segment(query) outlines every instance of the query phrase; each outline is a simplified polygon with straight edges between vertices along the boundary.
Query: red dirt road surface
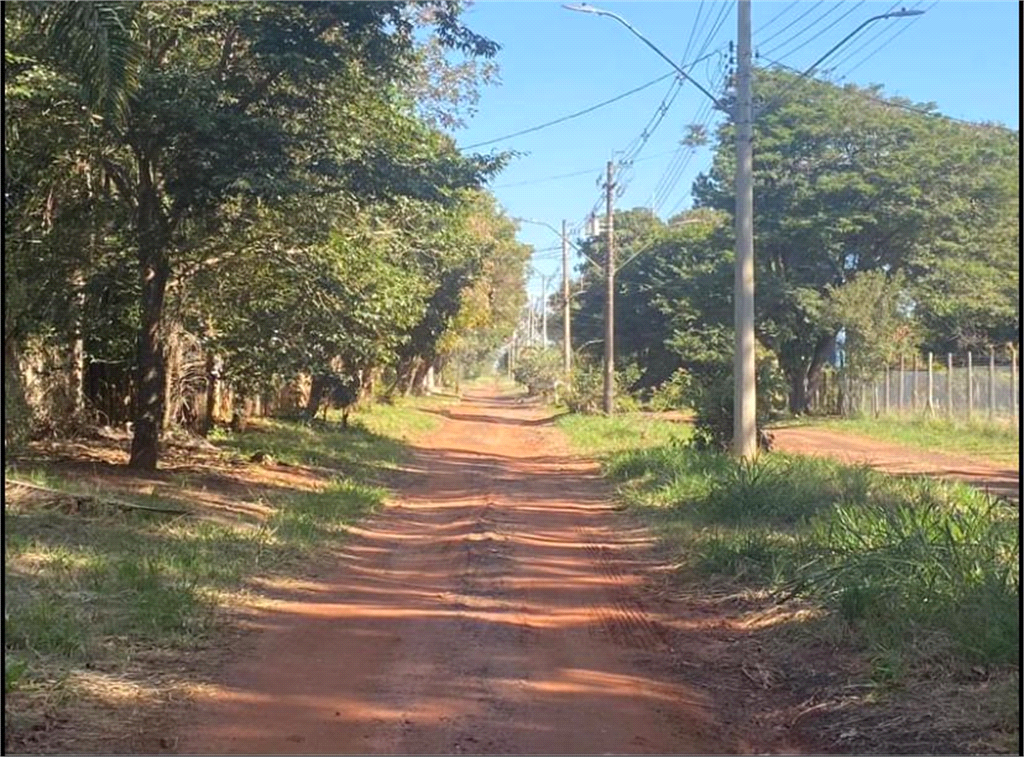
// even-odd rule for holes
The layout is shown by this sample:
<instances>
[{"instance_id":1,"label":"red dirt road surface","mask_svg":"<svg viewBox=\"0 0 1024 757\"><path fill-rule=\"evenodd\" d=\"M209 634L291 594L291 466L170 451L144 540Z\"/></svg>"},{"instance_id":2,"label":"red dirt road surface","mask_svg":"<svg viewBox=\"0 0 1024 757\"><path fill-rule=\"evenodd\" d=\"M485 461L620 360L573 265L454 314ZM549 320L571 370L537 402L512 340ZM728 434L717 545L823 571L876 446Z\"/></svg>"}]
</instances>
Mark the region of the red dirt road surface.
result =
<instances>
[{"instance_id":1,"label":"red dirt road surface","mask_svg":"<svg viewBox=\"0 0 1024 757\"><path fill-rule=\"evenodd\" d=\"M671 626L688 620L667 617L639 586L655 562L648 537L613 509L595 465L570 456L558 430L543 423L545 411L479 391L446 412L441 428L418 448L395 503L354 529L337 564L308 584L279 588L260 617L261 631L196 702L176 746L183 753L368 753L372 754L547 753L728 753L750 749L728 735L707 693L683 683L678 671L690 652L676 648Z\"/></svg>"},{"instance_id":2,"label":"red dirt road surface","mask_svg":"<svg viewBox=\"0 0 1024 757\"><path fill-rule=\"evenodd\" d=\"M1019 500L1019 469L964 456L920 450L857 435L810 427L792 427L771 430L774 437L774 448L779 451L828 457L849 464L866 464L883 472L896 475L925 475L961 481L1013 500Z\"/></svg>"}]
</instances>

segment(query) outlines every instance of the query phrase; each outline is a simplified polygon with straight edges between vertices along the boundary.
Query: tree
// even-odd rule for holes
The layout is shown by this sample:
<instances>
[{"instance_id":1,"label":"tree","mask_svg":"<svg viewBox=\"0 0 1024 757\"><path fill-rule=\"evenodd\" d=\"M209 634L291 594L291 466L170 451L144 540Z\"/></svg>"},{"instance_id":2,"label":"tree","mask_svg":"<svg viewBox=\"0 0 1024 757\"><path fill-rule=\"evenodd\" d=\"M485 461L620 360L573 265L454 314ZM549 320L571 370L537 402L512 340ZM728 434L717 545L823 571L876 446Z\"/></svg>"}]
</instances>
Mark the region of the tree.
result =
<instances>
[{"instance_id":1,"label":"tree","mask_svg":"<svg viewBox=\"0 0 1024 757\"><path fill-rule=\"evenodd\" d=\"M766 105L755 125L754 220L758 291L756 299L758 338L775 352L790 384L790 410L801 413L834 346L836 331L823 315L827 288L842 286L858 272L880 270L892 274L904 270L922 317L938 325L941 297L950 295L961 301L956 312L971 313L966 292L943 291L938 282L953 261L971 258L971 238L990 240L993 280L1012 274L1007 268L1011 221L1002 226L1007 231L996 238L986 229L1015 204L1017 137L1002 130L958 125L937 116L907 111L906 101L886 101L878 88L837 87L817 80L796 80L792 73L759 70L757 83ZM694 193L698 205L733 212L734 129L728 124L719 129L713 167L695 182ZM991 298L992 314L1006 315L1005 301L1001 296Z\"/></svg>"},{"instance_id":2,"label":"tree","mask_svg":"<svg viewBox=\"0 0 1024 757\"><path fill-rule=\"evenodd\" d=\"M442 199L455 187L477 184L497 162L463 158L435 135L432 151L390 154L385 136L397 132L399 139L420 127L404 114L409 106L391 92L413 63L415 16L428 6L439 43L471 55L492 56L497 45L461 26L457 2L436 2L415 6L398 2L371 3L127 4L117 6L118 41L126 36L133 53L124 59L125 71L117 75L120 58L105 66L81 66L78 57L50 55L49 66L80 88L80 103L109 102L119 81L130 94L124 117L99 120L99 135L87 152L87 159L128 220L140 290L134 435L130 464L149 471L155 467L164 378L161 326L169 281L214 239L262 207L277 205L296 195L354 192L371 199L402 192ZM72 22L52 25L77 50L102 50L102 45L89 43L111 38L110 27L80 29L83 16L67 3L55 5L50 14ZM367 108L382 127L369 142L345 131L345 122Z\"/></svg>"}]
</instances>

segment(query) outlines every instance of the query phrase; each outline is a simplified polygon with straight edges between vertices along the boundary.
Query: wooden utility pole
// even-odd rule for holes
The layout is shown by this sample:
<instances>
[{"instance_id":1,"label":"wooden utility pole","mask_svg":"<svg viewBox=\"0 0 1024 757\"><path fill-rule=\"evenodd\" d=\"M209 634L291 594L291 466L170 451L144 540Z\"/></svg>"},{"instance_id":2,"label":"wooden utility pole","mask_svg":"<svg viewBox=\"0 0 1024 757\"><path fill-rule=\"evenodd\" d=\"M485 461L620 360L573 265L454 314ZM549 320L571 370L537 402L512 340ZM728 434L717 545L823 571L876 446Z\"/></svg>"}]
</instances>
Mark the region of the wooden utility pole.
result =
<instances>
[{"instance_id":1,"label":"wooden utility pole","mask_svg":"<svg viewBox=\"0 0 1024 757\"><path fill-rule=\"evenodd\" d=\"M571 338L570 315L571 311L570 304L570 290L568 244L566 228L566 220L562 219L561 228L562 250L563 320L563 367L566 381L568 382L571 370Z\"/></svg>"},{"instance_id":2,"label":"wooden utility pole","mask_svg":"<svg viewBox=\"0 0 1024 757\"><path fill-rule=\"evenodd\" d=\"M754 310L753 190L753 138L751 14L751 0L737 0L737 73L735 121L737 162L735 179L736 205L735 307L734 402L734 422L733 451L738 457L752 459L757 453Z\"/></svg>"},{"instance_id":3,"label":"wooden utility pole","mask_svg":"<svg viewBox=\"0 0 1024 757\"><path fill-rule=\"evenodd\" d=\"M612 415L614 411L614 273L614 228L613 213L614 191L615 185L613 181L614 167L613 161L607 162L606 200L606 273L605 346L603 408L605 415Z\"/></svg>"}]
</instances>

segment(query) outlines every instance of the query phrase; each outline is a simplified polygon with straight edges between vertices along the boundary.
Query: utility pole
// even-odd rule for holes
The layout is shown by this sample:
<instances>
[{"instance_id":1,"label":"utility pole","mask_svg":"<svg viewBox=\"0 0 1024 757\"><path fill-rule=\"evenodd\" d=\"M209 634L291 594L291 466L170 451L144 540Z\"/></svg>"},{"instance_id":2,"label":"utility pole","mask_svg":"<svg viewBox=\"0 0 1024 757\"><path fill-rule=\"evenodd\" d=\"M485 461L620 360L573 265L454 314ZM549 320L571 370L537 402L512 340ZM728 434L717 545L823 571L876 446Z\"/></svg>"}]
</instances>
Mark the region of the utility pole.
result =
<instances>
[{"instance_id":1,"label":"utility pole","mask_svg":"<svg viewBox=\"0 0 1024 757\"><path fill-rule=\"evenodd\" d=\"M753 204L752 91L751 6L750 0L738 0L737 53L736 152L737 158L735 182L736 199L735 310L734 401L734 426L733 453L742 458L752 459L757 452L755 360L754 305Z\"/></svg>"},{"instance_id":2,"label":"utility pole","mask_svg":"<svg viewBox=\"0 0 1024 757\"><path fill-rule=\"evenodd\" d=\"M563 319L563 367L566 381L568 382L571 370L571 358L570 295L570 288L568 262L568 243L566 229L566 220L562 219L561 227L562 249Z\"/></svg>"},{"instance_id":3,"label":"utility pole","mask_svg":"<svg viewBox=\"0 0 1024 757\"><path fill-rule=\"evenodd\" d=\"M546 350L548 346L547 317L548 308L547 299L547 290L548 284L552 281L554 274L547 276L541 276L542 286L542 295L541 299L542 315L541 314L542 322L542 348Z\"/></svg>"},{"instance_id":4,"label":"utility pole","mask_svg":"<svg viewBox=\"0 0 1024 757\"><path fill-rule=\"evenodd\" d=\"M532 297L530 296L528 306L528 321L527 346L533 346L534 342L534 302Z\"/></svg>"},{"instance_id":5,"label":"utility pole","mask_svg":"<svg viewBox=\"0 0 1024 757\"><path fill-rule=\"evenodd\" d=\"M608 161L607 166L606 199L606 277L605 344L605 353L603 407L604 413L609 416L614 412L614 274L615 269L614 250L614 223L613 219L614 185L613 179L614 161Z\"/></svg>"}]
</instances>

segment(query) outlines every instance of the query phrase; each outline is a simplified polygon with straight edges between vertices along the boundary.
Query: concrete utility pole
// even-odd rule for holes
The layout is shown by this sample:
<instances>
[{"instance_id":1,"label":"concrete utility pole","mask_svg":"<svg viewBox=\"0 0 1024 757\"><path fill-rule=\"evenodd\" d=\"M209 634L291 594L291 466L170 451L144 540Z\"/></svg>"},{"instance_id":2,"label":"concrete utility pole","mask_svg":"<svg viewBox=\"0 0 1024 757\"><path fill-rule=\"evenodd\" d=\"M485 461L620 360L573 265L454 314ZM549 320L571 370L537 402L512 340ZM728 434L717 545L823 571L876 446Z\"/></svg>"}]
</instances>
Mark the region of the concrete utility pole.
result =
<instances>
[{"instance_id":1,"label":"concrete utility pole","mask_svg":"<svg viewBox=\"0 0 1024 757\"><path fill-rule=\"evenodd\" d=\"M613 219L614 185L613 179L614 161L607 162L606 200L606 272L605 350L603 410L606 415L612 415L614 411L614 276L615 271L614 250L614 223Z\"/></svg>"},{"instance_id":2,"label":"concrete utility pole","mask_svg":"<svg viewBox=\"0 0 1024 757\"><path fill-rule=\"evenodd\" d=\"M532 297L529 298L528 311L528 322L527 345L532 347L534 344L534 302Z\"/></svg>"},{"instance_id":3,"label":"concrete utility pole","mask_svg":"<svg viewBox=\"0 0 1024 757\"><path fill-rule=\"evenodd\" d=\"M738 0L737 53L736 152L737 158L735 182L736 200L735 313L734 398L734 426L733 453L742 458L753 458L757 453L754 308L753 193L751 4L749 0Z\"/></svg>"},{"instance_id":4,"label":"concrete utility pole","mask_svg":"<svg viewBox=\"0 0 1024 757\"><path fill-rule=\"evenodd\" d=\"M548 349L548 285L555 276L553 273L551 276L541 276L541 345L544 349Z\"/></svg>"},{"instance_id":5,"label":"concrete utility pole","mask_svg":"<svg viewBox=\"0 0 1024 757\"><path fill-rule=\"evenodd\" d=\"M566 381L568 381L571 370L571 355L570 298L570 286L568 260L568 243L566 230L567 222L563 219L561 224L562 254L563 320L563 368Z\"/></svg>"}]
</instances>

